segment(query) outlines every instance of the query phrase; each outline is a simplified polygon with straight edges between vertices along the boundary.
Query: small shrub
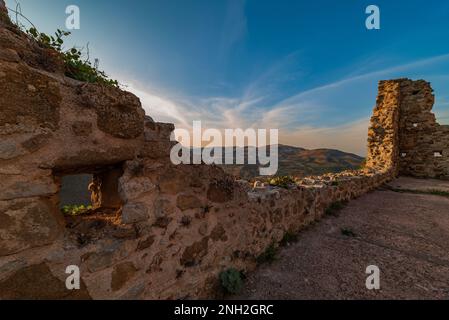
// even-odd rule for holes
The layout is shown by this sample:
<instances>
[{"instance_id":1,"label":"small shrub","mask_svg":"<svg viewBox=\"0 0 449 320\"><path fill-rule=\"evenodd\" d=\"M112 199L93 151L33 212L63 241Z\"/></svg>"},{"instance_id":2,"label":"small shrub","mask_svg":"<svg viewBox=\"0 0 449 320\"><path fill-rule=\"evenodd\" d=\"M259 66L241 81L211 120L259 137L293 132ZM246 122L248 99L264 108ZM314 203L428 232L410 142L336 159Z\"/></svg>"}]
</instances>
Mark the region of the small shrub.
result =
<instances>
[{"instance_id":1,"label":"small shrub","mask_svg":"<svg viewBox=\"0 0 449 320\"><path fill-rule=\"evenodd\" d=\"M337 215L339 211L340 211L347 205L347 201L336 201L338 202L333 202L325 211L325 215L332 216L333 216Z\"/></svg>"},{"instance_id":2,"label":"small shrub","mask_svg":"<svg viewBox=\"0 0 449 320\"><path fill-rule=\"evenodd\" d=\"M347 237L353 237L353 238L357 236L353 230L349 228L342 228L341 231L342 235L346 236Z\"/></svg>"},{"instance_id":3,"label":"small shrub","mask_svg":"<svg viewBox=\"0 0 449 320\"><path fill-rule=\"evenodd\" d=\"M221 285L226 292L230 294L238 294L243 288L243 280L242 273L235 269L231 268L227 270L220 273L219 277L221 284Z\"/></svg>"},{"instance_id":4,"label":"small shrub","mask_svg":"<svg viewBox=\"0 0 449 320\"><path fill-rule=\"evenodd\" d=\"M290 176L279 176L281 177L276 177L269 180L269 184L272 186L275 186L283 188L289 188L292 184L296 184L296 182L294 178Z\"/></svg>"},{"instance_id":5,"label":"small shrub","mask_svg":"<svg viewBox=\"0 0 449 320\"><path fill-rule=\"evenodd\" d=\"M291 243L297 242L298 238L298 236L297 234L290 231L289 231L285 233L283 238L282 239L280 243L280 246L284 246L283 247Z\"/></svg>"},{"instance_id":6,"label":"small shrub","mask_svg":"<svg viewBox=\"0 0 449 320\"><path fill-rule=\"evenodd\" d=\"M269 263L271 263L275 261L276 260L277 250L274 243L273 243L256 259L258 264Z\"/></svg>"},{"instance_id":7,"label":"small shrub","mask_svg":"<svg viewBox=\"0 0 449 320\"><path fill-rule=\"evenodd\" d=\"M61 210L64 215L69 216L80 216L91 210L92 210L92 206L78 205L65 205Z\"/></svg>"}]
</instances>

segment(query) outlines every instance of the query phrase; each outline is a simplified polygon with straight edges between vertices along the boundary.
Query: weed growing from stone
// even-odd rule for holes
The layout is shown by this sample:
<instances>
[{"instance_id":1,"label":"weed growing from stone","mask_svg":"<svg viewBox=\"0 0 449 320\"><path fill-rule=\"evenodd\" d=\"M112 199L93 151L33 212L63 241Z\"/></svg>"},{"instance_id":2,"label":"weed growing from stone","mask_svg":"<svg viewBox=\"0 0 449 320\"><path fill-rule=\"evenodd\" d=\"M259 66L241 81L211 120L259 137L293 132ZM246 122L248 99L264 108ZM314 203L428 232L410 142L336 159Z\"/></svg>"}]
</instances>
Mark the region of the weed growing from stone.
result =
<instances>
[{"instance_id":1,"label":"weed growing from stone","mask_svg":"<svg viewBox=\"0 0 449 320\"><path fill-rule=\"evenodd\" d=\"M342 228L341 231L342 235L347 236L345 237L350 237L355 238L357 236L355 232L352 229L348 228Z\"/></svg>"},{"instance_id":2,"label":"weed growing from stone","mask_svg":"<svg viewBox=\"0 0 449 320\"><path fill-rule=\"evenodd\" d=\"M333 202L325 211L325 215L330 216L336 216L341 210L345 208L348 202L346 201L335 201L337 202Z\"/></svg>"},{"instance_id":3,"label":"weed growing from stone","mask_svg":"<svg viewBox=\"0 0 449 320\"><path fill-rule=\"evenodd\" d=\"M69 216L80 216L86 213L91 210L92 210L92 206L78 205L65 205L61 210L64 215Z\"/></svg>"},{"instance_id":4,"label":"weed growing from stone","mask_svg":"<svg viewBox=\"0 0 449 320\"><path fill-rule=\"evenodd\" d=\"M271 263L275 261L276 260L277 252L278 251L274 243L272 243L261 255L256 258L258 264Z\"/></svg>"},{"instance_id":5,"label":"weed growing from stone","mask_svg":"<svg viewBox=\"0 0 449 320\"><path fill-rule=\"evenodd\" d=\"M94 66L90 60L88 45L86 54L87 58L83 59L83 52L75 47L65 50L63 46L64 44L64 39L72 33L58 29L53 35L48 35L37 30L33 23L18 10L12 12L16 13L16 17L20 16L33 26L28 29L19 22L18 18L16 18L15 26L19 29L24 31L30 39L34 40L41 48L53 50L60 55L64 63L65 71L65 76L81 81L91 83L96 83L111 86L118 87L119 85L118 81L110 79L105 73L104 71L98 70L98 60L95 60ZM5 16L0 16L0 20L12 23L5 13L1 13Z\"/></svg>"},{"instance_id":6,"label":"weed growing from stone","mask_svg":"<svg viewBox=\"0 0 449 320\"><path fill-rule=\"evenodd\" d=\"M283 238L282 239L280 243L280 246L284 247L292 243L297 242L298 238L298 235L295 233L289 231L285 233Z\"/></svg>"},{"instance_id":7,"label":"weed growing from stone","mask_svg":"<svg viewBox=\"0 0 449 320\"><path fill-rule=\"evenodd\" d=\"M60 54L65 64L65 76L81 81L91 83L96 83L118 87L118 82L115 80L109 79L105 72L98 70L96 66L93 66L89 59L82 59L83 54L82 51L74 47L68 50L63 50L64 38L69 36L72 33L58 29L54 35L46 35L48 34L38 32L36 28L32 27L25 32L42 47L54 50Z\"/></svg>"}]
</instances>

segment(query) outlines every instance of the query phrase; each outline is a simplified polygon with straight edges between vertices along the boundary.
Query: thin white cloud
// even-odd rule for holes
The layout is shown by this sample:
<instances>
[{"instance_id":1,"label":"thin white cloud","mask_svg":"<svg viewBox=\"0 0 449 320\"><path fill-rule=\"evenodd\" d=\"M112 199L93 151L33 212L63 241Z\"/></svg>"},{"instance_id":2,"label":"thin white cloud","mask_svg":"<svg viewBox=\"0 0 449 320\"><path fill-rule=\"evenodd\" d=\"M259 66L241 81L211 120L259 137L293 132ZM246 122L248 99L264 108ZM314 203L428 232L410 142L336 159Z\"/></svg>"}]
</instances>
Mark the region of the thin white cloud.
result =
<instances>
[{"instance_id":1,"label":"thin white cloud","mask_svg":"<svg viewBox=\"0 0 449 320\"><path fill-rule=\"evenodd\" d=\"M235 0L227 2L227 9L224 22L221 39L219 51L220 59L226 59L233 47L235 45L242 39L246 36L247 32L247 20L246 16L245 11L246 0Z\"/></svg>"},{"instance_id":2,"label":"thin white cloud","mask_svg":"<svg viewBox=\"0 0 449 320\"><path fill-rule=\"evenodd\" d=\"M180 97L169 94L164 95L150 89L145 89L134 82L127 89L140 97L146 112L157 121L172 122L179 128L191 129L193 120L201 120L204 126L217 129L234 128L280 128L280 143L308 148L332 148L355 153L361 155L366 154L366 140L369 121L369 110L365 117L344 125L317 125L324 120L329 120L328 109L335 102L334 96L345 95L350 99L354 89L361 83L371 85L381 78L406 72L448 60L449 54L417 61L394 67L350 77L314 88L294 95L270 106L265 103L267 94L264 90L263 82L266 77L262 75L254 84L249 86L241 98L216 97L202 98ZM448 116L444 110L437 114L441 117ZM376 101L371 101L371 106L364 106L368 111ZM267 74L271 76L270 69Z\"/></svg>"},{"instance_id":3,"label":"thin white cloud","mask_svg":"<svg viewBox=\"0 0 449 320\"><path fill-rule=\"evenodd\" d=\"M190 128L190 124L185 116L189 111L185 108L174 102L166 98L156 95L150 91L146 91L139 89L132 85L128 85L126 89L140 98L143 107L147 115L149 115L154 118L161 122L174 122L179 125Z\"/></svg>"},{"instance_id":4,"label":"thin white cloud","mask_svg":"<svg viewBox=\"0 0 449 320\"><path fill-rule=\"evenodd\" d=\"M420 60L410 63L402 65L384 69L378 71L370 72L347 78L346 78L308 90L302 92L298 94L288 98L282 101L277 104L278 106L285 105L292 105L301 100L305 98L319 94L330 89L338 88L355 82L372 78L380 79L382 77L393 73L397 73L402 72L419 67L421 67L439 62L445 61L449 59L449 54L445 54L434 57L429 58Z\"/></svg>"},{"instance_id":5,"label":"thin white cloud","mask_svg":"<svg viewBox=\"0 0 449 320\"><path fill-rule=\"evenodd\" d=\"M243 98L246 99L254 99L254 97L267 96L271 96L276 93L275 90L276 86L278 86L287 81L291 81L292 74L298 76L300 72L299 72L295 66L298 62L300 51L296 51L289 54L281 59L275 63L262 73L248 85L244 93Z\"/></svg>"}]
</instances>

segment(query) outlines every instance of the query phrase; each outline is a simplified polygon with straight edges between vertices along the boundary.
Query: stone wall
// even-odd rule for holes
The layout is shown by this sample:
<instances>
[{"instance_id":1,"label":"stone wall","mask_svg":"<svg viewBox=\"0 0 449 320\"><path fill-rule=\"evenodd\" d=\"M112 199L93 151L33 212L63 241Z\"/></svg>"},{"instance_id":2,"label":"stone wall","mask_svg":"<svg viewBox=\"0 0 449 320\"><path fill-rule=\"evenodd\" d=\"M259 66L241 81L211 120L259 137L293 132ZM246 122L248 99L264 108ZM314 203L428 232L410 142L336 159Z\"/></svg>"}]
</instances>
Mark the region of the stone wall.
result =
<instances>
[{"instance_id":1,"label":"stone wall","mask_svg":"<svg viewBox=\"0 0 449 320\"><path fill-rule=\"evenodd\" d=\"M449 178L449 126L436 123L435 115L431 112L435 99L430 83L422 80L414 81L407 79L396 79L398 80L381 81L379 87L379 94L377 100L377 106L374 110L371 127L369 133L369 149L367 161L368 166L373 167L389 165L399 174L424 178Z\"/></svg>"},{"instance_id":2,"label":"stone wall","mask_svg":"<svg viewBox=\"0 0 449 320\"><path fill-rule=\"evenodd\" d=\"M399 106L400 102L399 89L399 84L394 81L382 81L379 83L378 96L371 120L371 125L368 134L368 152L366 162L366 166L378 170L382 170L382 168L390 168L396 175L398 170L397 163L399 152L398 146L399 142Z\"/></svg>"},{"instance_id":3,"label":"stone wall","mask_svg":"<svg viewBox=\"0 0 449 320\"><path fill-rule=\"evenodd\" d=\"M395 177L398 171L399 107L405 95L399 95L402 86L396 81L382 82L369 134L369 154L366 169L303 179L287 188L258 186L254 188L245 181L236 181L216 166L196 165L172 166L169 155L172 144L169 138L175 126L156 122L145 116L138 99L131 94L115 88L77 82L64 76L57 55L39 47L11 25L0 21L0 178L0 299L32 298L39 299L172 299L215 297L220 294L218 274L231 267L246 271L255 269L257 257L273 244L277 245L287 232L296 232L324 215L327 208L334 202L350 200L374 189ZM85 217L64 217L58 208L61 176L81 173L93 174L92 195L96 209ZM69 291L65 288L66 268L70 265L80 266L82 282L81 290Z\"/></svg>"},{"instance_id":4,"label":"stone wall","mask_svg":"<svg viewBox=\"0 0 449 320\"><path fill-rule=\"evenodd\" d=\"M399 163L400 169L400 174L421 177L444 178L449 180L449 126L445 125L439 125L436 121L435 116L431 111L435 100L430 83L422 80L418 81L413 81L406 79L398 80L400 87L400 95L401 99L400 108L401 112L400 123L400 159Z\"/></svg>"}]
</instances>

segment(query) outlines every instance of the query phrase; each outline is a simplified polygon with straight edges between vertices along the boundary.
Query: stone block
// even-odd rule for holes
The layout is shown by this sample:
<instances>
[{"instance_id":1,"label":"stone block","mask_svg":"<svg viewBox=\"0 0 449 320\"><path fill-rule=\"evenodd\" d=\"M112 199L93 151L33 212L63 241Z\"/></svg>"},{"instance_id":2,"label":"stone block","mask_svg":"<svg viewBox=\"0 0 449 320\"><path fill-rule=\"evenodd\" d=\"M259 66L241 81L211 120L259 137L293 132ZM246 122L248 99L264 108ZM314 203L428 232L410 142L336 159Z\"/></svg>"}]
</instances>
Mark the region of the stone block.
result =
<instances>
[{"instance_id":1,"label":"stone block","mask_svg":"<svg viewBox=\"0 0 449 320\"><path fill-rule=\"evenodd\" d=\"M5 300L90 300L91 297L82 279L81 282L80 290L69 290L66 288L65 281L61 280L54 276L49 268L44 262L40 264L32 265L19 270L14 274L4 280L0 281L0 299Z\"/></svg>"},{"instance_id":2,"label":"stone block","mask_svg":"<svg viewBox=\"0 0 449 320\"><path fill-rule=\"evenodd\" d=\"M150 179L145 177L136 177L131 179L121 178L119 184L119 191L121 196L124 201L131 201L137 199L141 196L151 191L155 190L156 186L152 183Z\"/></svg>"},{"instance_id":3,"label":"stone block","mask_svg":"<svg viewBox=\"0 0 449 320\"><path fill-rule=\"evenodd\" d=\"M149 212L148 207L146 204L142 203L128 203L123 207L122 212L122 223L127 224L131 224L144 221L149 219Z\"/></svg>"},{"instance_id":4,"label":"stone block","mask_svg":"<svg viewBox=\"0 0 449 320\"><path fill-rule=\"evenodd\" d=\"M202 201L197 197L193 195L183 194L182 194L177 197L177 206L180 210L185 211L190 209L194 209L203 207L204 205Z\"/></svg>"},{"instance_id":5,"label":"stone block","mask_svg":"<svg viewBox=\"0 0 449 320\"><path fill-rule=\"evenodd\" d=\"M0 237L1 241L0 252L0 256L8 255L28 249L51 244L62 234L64 228L62 214L56 210L53 204L47 200L36 198L29 198L25 199L21 199L5 201L0 201Z\"/></svg>"},{"instance_id":6,"label":"stone block","mask_svg":"<svg viewBox=\"0 0 449 320\"><path fill-rule=\"evenodd\" d=\"M52 196L58 192L58 188L54 181L51 177L44 177L34 178L32 175L28 176L2 175L0 181L0 200L9 200L21 198L29 198L39 196Z\"/></svg>"},{"instance_id":7,"label":"stone block","mask_svg":"<svg viewBox=\"0 0 449 320\"><path fill-rule=\"evenodd\" d=\"M124 262L114 266L112 273L111 280L111 287L112 291L117 291L124 287L129 280L132 279L135 274L136 274L137 270L133 263L131 262Z\"/></svg>"}]
</instances>

